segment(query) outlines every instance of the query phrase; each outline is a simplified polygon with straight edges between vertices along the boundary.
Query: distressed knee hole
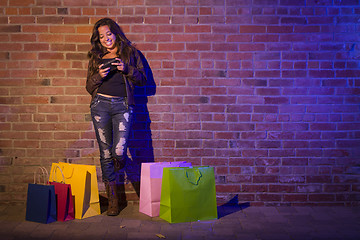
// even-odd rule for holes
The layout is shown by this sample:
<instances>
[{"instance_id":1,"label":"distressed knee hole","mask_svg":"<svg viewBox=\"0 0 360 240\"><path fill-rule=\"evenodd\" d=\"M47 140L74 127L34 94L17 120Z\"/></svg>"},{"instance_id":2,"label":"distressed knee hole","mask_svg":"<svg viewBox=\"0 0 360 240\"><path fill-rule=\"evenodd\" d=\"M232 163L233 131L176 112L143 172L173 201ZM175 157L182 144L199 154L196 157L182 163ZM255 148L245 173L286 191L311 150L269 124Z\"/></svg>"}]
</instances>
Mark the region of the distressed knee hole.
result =
<instances>
[{"instance_id":1,"label":"distressed knee hole","mask_svg":"<svg viewBox=\"0 0 360 240\"><path fill-rule=\"evenodd\" d=\"M125 138L120 138L120 139L115 149L116 155L121 156L124 154L124 146L126 142Z\"/></svg>"},{"instance_id":2,"label":"distressed knee hole","mask_svg":"<svg viewBox=\"0 0 360 240\"><path fill-rule=\"evenodd\" d=\"M110 152L107 148L106 150L104 150L103 154L104 152L104 158L110 158L111 156Z\"/></svg>"},{"instance_id":3,"label":"distressed knee hole","mask_svg":"<svg viewBox=\"0 0 360 240\"><path fill-rule=\"evenodd\" d=\"M105 143L106 143L106 140L104 132L105 132L104 129L98 129L100 140Z\"/></svg>"},{"instance_id":4,"label":"distressed knee hole","mask_svg":"<svg viewBox=\"0 0 360 240\"><path fill-rule=\"evenodd\" d=\"M125 113L124 116L124 117L128 123L129 119L129 113Z\"/></svg>"},{"instance_id":5,"label":"distressed knee hole","mask_svg":"<svg viewBox=\"0 0 360 240\"><path fill-rule=\"evenodd\" d=\"M121 122L119 124L119 131L125 131L126 129L125 125Z\"/></svg>"},{"instance_id":6,"label":"distressed knee hole","mask_svg":"<svg viewBox=\"0 0 360 240\"><path fill-rule=\"evenodd\" d=\"M101 118L100 116L95 116L94 118L96 122L100 122Z\"/></svg>"}]
</instances>

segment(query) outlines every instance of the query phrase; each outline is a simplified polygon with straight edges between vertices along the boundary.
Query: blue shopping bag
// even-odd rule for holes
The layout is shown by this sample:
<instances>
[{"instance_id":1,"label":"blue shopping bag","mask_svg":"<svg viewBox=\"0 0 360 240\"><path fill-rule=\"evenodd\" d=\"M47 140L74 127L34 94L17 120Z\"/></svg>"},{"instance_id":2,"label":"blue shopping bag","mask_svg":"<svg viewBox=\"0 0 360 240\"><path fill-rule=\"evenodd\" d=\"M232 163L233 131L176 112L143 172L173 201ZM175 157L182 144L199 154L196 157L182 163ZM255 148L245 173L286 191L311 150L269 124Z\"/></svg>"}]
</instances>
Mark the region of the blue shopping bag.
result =
<instances>
[{"instance_id":1,"label":"blue shopping bag","mask_svg":"<svg viewBox=\"0 0 360 240\"><path fill-rule=\"evenodd\" d=\"M55 189L53 185L48 185L46 180L41 184L37 183L36 178L36 171L34 177L34 183L29 183L28 186L27 198L26 207L26 220L36 222L48 224L57 220L56 200L55 195ZM45 174L46 170L45 168L40 168L43 174ZM47 179L45 175L45 179Z\"/></svg>"}]
</instances>

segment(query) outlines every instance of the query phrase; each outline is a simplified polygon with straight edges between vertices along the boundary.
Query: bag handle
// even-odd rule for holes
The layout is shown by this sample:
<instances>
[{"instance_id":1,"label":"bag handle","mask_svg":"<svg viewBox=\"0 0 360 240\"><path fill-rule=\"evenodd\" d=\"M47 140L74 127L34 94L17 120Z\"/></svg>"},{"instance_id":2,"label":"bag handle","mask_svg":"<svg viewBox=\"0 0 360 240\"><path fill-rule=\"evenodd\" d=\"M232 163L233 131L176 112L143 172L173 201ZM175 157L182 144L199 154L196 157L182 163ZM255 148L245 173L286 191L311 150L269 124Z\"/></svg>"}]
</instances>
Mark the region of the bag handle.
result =
<instances>
[{"instance_id":1,"label":"bag handle","mask_svg":"<svg viewBox=\"0 0 360 240\"><path fill-rule=\"evenodd\" d=\"M71 178L73 176L74 172L74 167L70 165L72 164L68 163L59 162L59 164L63 167L62 171L63 171L64 178L67 179Z\"/></svg>"},{"instance_id":2,"label":"bag handle","mask_svg":"<svg viewBox=\"0 0 360 240\"><path fill-rule=\"evenodd\" d=\"M54 165L54 168L52 170L52 174L53 172L52 177L53 175L52 179L54 182L58 182L57 179L57 175L56 173L58 168L60 170L62 177L62 181L59 182L61 183L65 183L65 178L62 170L59 165Z\"/></svg>"},{"instance_id":3,"label":"bag handle","mask_svg":"<svg viewBox=\"0 0 360 240\"><path fill-rule=\"evenodd\" d=\"M37 184L36 178L38 177L40 183L41 176L43 176L44 182L43 180L43 185L47 185L48 181L47 183L47 178L48 180L49 176L47 169L44 167L39 167L34 173L34 184ZM41 174L39 177L38 174L39 170L41 170Z\"/></svg>"},{"instance_id":4,"label":"bag handle","mask_svg":"<svg viewBox=\"0 0 360 240\"><path fill-rule=\"evenodd\" d=\"M185 174L187 179L190 183L194 185L198 185L201 177L202 177L202 174L198 168L193 169L195 168L189 167L191 168L185 168ZM190 179L189 177L189 173L187 172L191 169L190 173L193 173L192 176L193 174L192 178L196 177L195 178L195 181ZM196 176L194 173L197 173Z\"/></svg>"}]
</instances>

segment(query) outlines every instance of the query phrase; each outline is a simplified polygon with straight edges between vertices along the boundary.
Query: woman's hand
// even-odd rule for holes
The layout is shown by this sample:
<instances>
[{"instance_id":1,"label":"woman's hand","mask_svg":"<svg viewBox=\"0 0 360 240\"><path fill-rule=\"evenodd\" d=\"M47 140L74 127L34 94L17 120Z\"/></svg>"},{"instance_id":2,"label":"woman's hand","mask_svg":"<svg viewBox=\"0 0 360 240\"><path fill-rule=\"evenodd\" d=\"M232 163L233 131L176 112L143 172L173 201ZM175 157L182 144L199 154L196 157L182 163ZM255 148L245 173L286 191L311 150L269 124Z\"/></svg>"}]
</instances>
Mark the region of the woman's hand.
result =
<instances>
[{"instance_id":1,"label":"woman's hand","mask_svg":"<svg viewBox=\"0 0 360 240\"><path fill-rule=\"evenodd\" d=\"M119 58L117 58L115 59L119 62L116 62L112 63L112 65L116 65L118 70L123 72L125 69L125 65L123 61Z\"/></svg>"},{"instance_id":2,"label":"woman's hand","mask_svg":"<svg viewBox=\"0 0 360 240\"><path fill-rule=\"evenodd\" d=\"M106 68L102 69L102 66L105 64L101 64L99 67L99 73L102 78L104 78L108 75L110 68Z\"/></svg>"}]
</instances>

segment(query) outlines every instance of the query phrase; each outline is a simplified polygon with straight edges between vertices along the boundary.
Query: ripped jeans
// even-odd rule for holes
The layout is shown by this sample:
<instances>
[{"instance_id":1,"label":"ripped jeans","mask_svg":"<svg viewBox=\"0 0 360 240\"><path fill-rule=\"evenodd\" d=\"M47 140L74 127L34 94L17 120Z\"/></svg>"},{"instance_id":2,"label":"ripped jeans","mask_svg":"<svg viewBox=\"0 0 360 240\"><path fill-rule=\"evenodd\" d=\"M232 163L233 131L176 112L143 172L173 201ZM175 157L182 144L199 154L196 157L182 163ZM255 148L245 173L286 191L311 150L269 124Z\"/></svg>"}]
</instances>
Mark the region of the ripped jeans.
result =
<instances>
[{"instance_id":1,"label":"ripped jeans","mask_svg":"<svg viewBox=\"0 0 360 240\"><path fill-rule=\"evenodd\" d=\"M110 181L114 181L116 177L113 159L120 161L125 161L125 156L127 153L127 144L131 126L133 114L133 107L131 106L127 107L126 99L123 97L108 98L97 94L91 104L91 114L93 123L100 152L100 159L102 174L102 180L105 182Z\"/></svg>"}]
</instances>

